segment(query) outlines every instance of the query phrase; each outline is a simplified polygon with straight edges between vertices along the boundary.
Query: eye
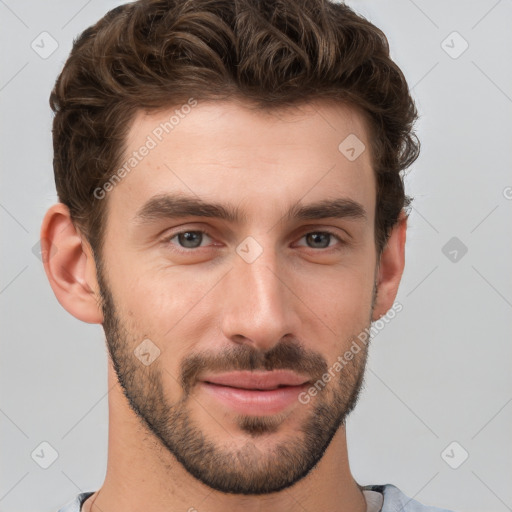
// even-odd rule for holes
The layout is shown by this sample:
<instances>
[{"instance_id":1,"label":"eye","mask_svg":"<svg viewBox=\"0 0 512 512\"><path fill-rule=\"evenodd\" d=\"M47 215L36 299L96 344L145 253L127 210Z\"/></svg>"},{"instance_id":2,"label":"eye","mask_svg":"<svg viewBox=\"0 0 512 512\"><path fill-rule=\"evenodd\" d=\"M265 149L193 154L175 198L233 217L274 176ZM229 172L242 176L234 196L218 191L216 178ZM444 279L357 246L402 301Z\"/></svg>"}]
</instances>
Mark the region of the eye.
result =
<instances>
[{"instance_id":1,"label":"eye","mask_svg":"<svg viewBox=\"0 0 512 512\"><path fill-rule=\"evenodd\" d=\"M316 231L314 232L310 232L304 235L301 239L305 238L307 244L312 244L308 247L316 249L326 249L333 246L329 244L333 238L340 242L340 245L344 245L346 243L337 235L329 231Z\"/></svg>"},{"instance_id":2,"label":"eye","mask_svg":"<svg viewBox=\"0 0 512 512\"><path fill-rule=\"evenodd\" d=\"M165 241L167 243L176 244L172 241L176 238L179 245L176 249L180 251L180 246L185 249L195 249L201 247L201 243L204 239L204 237L210 238L208 234L204 231L198 230L190 230L177 233L175 233L172 237L168 237Z\"/></svg>"},{"instance_id":3,"label":"eye","mask_svg":"<svg viewBox=\"0 0 512 512\"><path fill-rule=\"evenodd\" d=\"M206 231L200 230L187 230L175 233L171 236L164 239L164 244L170 244L174 251L186 253L193 250L208 247L202 243L206 241L213 241ZM315 249L324 249L335 248L336 244L331 243L337 241L341 247L347 243L336 234L329 231L312 231L303 235L300 240L305 239L308 248ZM299 246L303 246L301 243Z\"/></svg>"}]
</instances>

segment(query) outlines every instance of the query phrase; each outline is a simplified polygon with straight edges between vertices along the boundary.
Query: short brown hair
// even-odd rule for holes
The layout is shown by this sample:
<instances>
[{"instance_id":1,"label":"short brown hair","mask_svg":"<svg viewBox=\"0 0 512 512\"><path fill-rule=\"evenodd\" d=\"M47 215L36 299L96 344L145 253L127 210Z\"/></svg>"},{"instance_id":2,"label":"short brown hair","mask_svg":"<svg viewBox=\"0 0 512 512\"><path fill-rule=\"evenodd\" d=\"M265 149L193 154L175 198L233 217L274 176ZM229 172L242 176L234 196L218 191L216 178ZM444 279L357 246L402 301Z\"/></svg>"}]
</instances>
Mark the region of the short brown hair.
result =
<instances>
[{"instance_id":1,"label":"short brown hair","mask_svg":"<svg viewBox=\"0 0 512 512\"><path fill-rule=\"evenodd\" d=\"M382 31L344 5L325 0L140 0L114 8L78 37L50 96L50 105L55 114L53 122L54 170L58 199L69 207L72 221L86 237L95 253L101 255L107 201L96 198L94 191L112 177L123 160L129 128L137 110L161 111L184 102L191 97L200 100L241 99L263 109L285 107L317 99L329 99L353 106L363 113L370 127L371 153L377 183L375 229L375 242L379 256L402 209L410 204L411 198L405 195L401 172L417 158L420 145L412 129L418 114L402 72L390 58L388 42Z\"/></svg>"}]
</instances>

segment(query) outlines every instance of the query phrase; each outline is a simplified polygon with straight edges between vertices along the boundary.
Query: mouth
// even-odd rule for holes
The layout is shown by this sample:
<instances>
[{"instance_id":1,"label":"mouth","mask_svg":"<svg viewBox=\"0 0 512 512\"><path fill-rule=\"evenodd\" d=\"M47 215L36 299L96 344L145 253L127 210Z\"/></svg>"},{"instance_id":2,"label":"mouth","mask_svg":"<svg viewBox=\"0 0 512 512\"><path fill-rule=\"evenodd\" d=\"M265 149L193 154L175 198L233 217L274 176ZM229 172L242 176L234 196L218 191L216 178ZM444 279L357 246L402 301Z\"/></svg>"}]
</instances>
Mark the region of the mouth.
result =
<instances>
[{"instance_id":1,"label":"mouth","mask_svg":"<svg viewBox=\"0 0 512 512\"><path fill-rule=\"evenodd\" d=\"M224 386L234 388L250 390L267 391L286 387L301 386L309 382L309 378L291 371L283 370L270 371L272 372L264 371L257 372L247 371L240 371L208 376L205 377L201 380L210 384Z\"/></svg>"},{"instance_id":2,"label":"mouth","mask_svg":"<svg viewBox=\"0 0 512 512\"><path fill-rule=\"evenodd\" d=\"M277 386L273 387L265 388L247 387L237 386L230 386L216 383L208 381L204 381L205 383L217 386L221 386L229 388L238 389L240 389L252 391L270 391L286 387L296 387L294 386L290 386L286 384L281 384Z\"/></svg>"},{"instance_id":3,"label":"mouth","mask_svg":"<svg viewBox=\"0 0 512 512\"><path fill-rule=\"evenodd\" d=\"M237 372L205 377L200 382L202 390L222 405L245 415L265 415L274 414L299 403L298 398L299 393L305 391L310 384L309 378L288 371L275 371L271 372Z\"/></svg>"}]
</instances>

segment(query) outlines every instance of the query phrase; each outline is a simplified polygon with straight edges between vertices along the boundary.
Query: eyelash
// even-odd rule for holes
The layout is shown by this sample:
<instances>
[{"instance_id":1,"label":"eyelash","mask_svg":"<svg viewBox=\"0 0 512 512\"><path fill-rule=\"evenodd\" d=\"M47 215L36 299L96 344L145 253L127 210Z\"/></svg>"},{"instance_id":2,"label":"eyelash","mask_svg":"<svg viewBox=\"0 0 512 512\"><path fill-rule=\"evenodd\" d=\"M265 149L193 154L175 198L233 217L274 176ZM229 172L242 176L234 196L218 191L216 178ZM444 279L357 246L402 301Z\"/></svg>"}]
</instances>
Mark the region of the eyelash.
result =
<instances>
[{"instance_id":1,"label":"eyelash","mask_svg":"<svg viewBox=\"0 0 512 512\"><path fill-rule=\"evenodd\" d=\"M190 233L200 233L209 237L213 238L208 232L203 230L197 229L189 229L174 233L170 236L166 237L162 242L169 245L175 245L170 243L172 239L173 239L181 234L192 232ZM338 240L340 246L346 245L345 240L341 239L337 234L329 230L316 230L314 231L309 231L305 233L301 236L301 239L310 234L327 234L333 237ZM199 249L203 249L206 247L188 248L181 248L178 246L176 246L172 249L175 251L182 254L188 254L194 251L198 251ZM330 247L317 249L309 247L305 247L313 250L322 251L326 251L340 249L335 247Z\"/></svg>"}]
</instances>

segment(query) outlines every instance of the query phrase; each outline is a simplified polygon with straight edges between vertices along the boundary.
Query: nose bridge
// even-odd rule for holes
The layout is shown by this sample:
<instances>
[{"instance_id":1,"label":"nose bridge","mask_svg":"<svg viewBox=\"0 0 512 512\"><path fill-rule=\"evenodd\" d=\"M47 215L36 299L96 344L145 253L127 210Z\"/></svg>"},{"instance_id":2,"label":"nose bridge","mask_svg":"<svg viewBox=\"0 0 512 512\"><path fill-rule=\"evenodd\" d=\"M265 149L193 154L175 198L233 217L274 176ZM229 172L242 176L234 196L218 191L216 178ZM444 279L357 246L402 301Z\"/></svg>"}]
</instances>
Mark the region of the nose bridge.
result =
<instances>
[{"instance_id":1,"label":"nose bridge","mask_svg":"<svg viewBox=\"0 0 512 512\"><path fill-rule=\"evenodd\" d=\"M267 350L279 342L284 335L296 333L298 325L298 317L294 307L293 295L288 287L287 278L283 272L284 266L280 256L273 248L258 246L251 239L237 247L237 253L233 259L233 269L228 275L227 286L223 289L225 307L223 311L222 326L225 336L235 341L242 339L253 344L259 350Z\"/></svg>"}]
</instances>

